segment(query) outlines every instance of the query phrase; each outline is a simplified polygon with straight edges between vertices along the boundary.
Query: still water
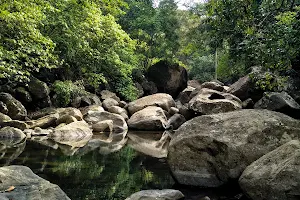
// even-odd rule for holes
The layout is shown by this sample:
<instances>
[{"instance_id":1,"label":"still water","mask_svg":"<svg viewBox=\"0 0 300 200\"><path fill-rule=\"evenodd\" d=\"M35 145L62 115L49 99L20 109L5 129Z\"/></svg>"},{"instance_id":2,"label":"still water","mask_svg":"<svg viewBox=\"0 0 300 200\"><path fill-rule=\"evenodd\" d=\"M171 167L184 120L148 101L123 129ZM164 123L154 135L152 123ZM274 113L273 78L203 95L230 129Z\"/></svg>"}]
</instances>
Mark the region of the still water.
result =
<instances>
[{"instance_id":1,"label":"still water","mask_svg":"<svg viewBox=\"0 0 300 200\"><path fill-rule=\"evenodd\" d=\"M135 192L146 189L166 189L173 188L181 190L190 200L195 200L207 195L213 200L222 199L241 199L239 195L240 193L238 189L212 190L177 186L171 175L165 158L156 158L137 151L136 149L151 149L151 145L159 148L163 152L164 143L168 143L169 139L165 137L160 142L161 146L157 145L157 140L158 142L162 134L156 134L151 136L153 140L149 140L149 134L143 136L139 135L129 134L131 136L126 145L126 142L116 144L99 142L101 139L97 138L93 138L88 142L86 146L79 148L62 145L48 139L32 139L25 141L0 141L0 166L13 165L22 165L27 166L32 169L34 173L47 180L60 186L63 191L73 200L123 200ZM137 141L140 144L145 142L145 148L135 145ZM156 149L150 155L155 154Z\"/></svg>"}]
</instances>

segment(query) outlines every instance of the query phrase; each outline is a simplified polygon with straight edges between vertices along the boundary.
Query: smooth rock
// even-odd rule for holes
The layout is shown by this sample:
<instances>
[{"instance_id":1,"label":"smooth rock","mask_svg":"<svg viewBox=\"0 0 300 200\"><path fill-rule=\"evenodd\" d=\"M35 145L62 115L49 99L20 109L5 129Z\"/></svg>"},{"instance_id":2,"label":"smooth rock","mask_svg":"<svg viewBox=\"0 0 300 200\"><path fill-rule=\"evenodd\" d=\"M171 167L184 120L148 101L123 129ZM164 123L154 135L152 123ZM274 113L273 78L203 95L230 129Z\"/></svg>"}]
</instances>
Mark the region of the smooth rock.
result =
<instances>
[{"instance_id":1,"label":"smooth rock","mask_svg":"<svg viewBox=\"0 0 300 200\"><path fill-rule=\"evenodd\" d=\"M104 100L111 98L117 101L118 102L120 102L120 98L114 93L110 91L106 90L102 90L100 93L101 99Z\"/></svg>"},{"instance_id":2,"label":"smooth rock","mask_svg":"<svg viewBox=\"0 0 300 200\"><path fill-rule=\"evenodd\" d=\"M171 189L166 189L162 190L143 190L139 192L133 194L129 197L125 199L127 200L179 200L184 198L184 196L180 191Z\"/></svg>"},{"instance_id":3,"label":"smooth rock","mask_svg":"<svg viewBox=\"0 0 300 200\"><path fill-rule=\"evenodd\" d=\"M0 138L21 138L22 140L27 137L26 136L23 132L22 130L16 128L10 127L5 127L0 129Z\"/></svg>"},{"instance_id":4,"label":"smooth rock","mask_svg":"<svg viewBox=\"0 0 300 200\"><path fill-rule=\"evenodd\" d=\"M182 124L186 122L186 120L184 116L180 114L174 114L168 121L166 127L167 130L172 129L170 130L175 130L179 128Z\"/></svg>"},{"instance_id":5,"label":"smooth rock","mask_svg":"<svg viewBox=\"0 0 300 200\"><path fill-rule=\"evenodd\" d=\"M227 93L220 92L213 90L205 88L203 88L189 103L189 108L193 110L198 113L205 114L211 114L222 113L241 109L242 107L242 102L236 97L231 94Z\"/></svg>"},{"instance_id":6,"label":"smooth rock","mask_svg":"<svg viewBox=\"0 0 300 200\"><path fill-rule=\"evenodd\" d=\"M202 84L201 83L201 88L205 88L218 91L221 92L224 90L223 86L220 84L216 82L212 81L213 82L206 82Z\"/></svg>"},{"instance_id":7,"label":"smooth rock","mask_svg":"<svg viewBox=\"0 0 300 200\"><path fill-rule=\"evenodd\" d=\"M250 93L251 85L251 80L249 76L247 76L240 78L238 81L231 85L227 92L232 94L236 96L243 101L249 98L250 96L249 91Z\"/></svg>"},{"instance_id":8,"label":"smooth rock","mask_svg":"<svg viewBox=\"0 0 300 200\"><path fill-rule=\"evenodd\" d=\"M111 120L104 120L93 124L92 127L93 131L96 132L112 132L113 130L113 121Z\"/></svg>"},{"instance_id":9,"label":"smooth rock","mask_svg":"<svg viewBox=\"0 0 300 200\"><path fill-rule=\"evenodd\" d=\"M9 192L0 193L0 198L4 199L13 200L11 199L20 200L41 200L45 199L50 200L71 200L57 185L53 184L46 180L38 176L31 171L28 167L22 166L17 166L13 165L13 166L0 167L0 190L3 191L7 190L10 186L14 186L16 188Z\"/></svg>"},{"instance_id":10,"label":"smooth rock","mask_svg":"<svg viewBox=\"0 0 300 200\"><path fill-rule=\"evenodd\" d=\"M182 184L189 185L207 187L218 187L226 183L233 179L238 179L246 167L259 158L290 140L300 138L300 121L283 114L267 110L256 110L250 109L212 115L206 115L194 118L181 126L175 133L169 145L168 162L172 172L177 181Z\"/></svg>"},{"instance_id":11,"label":"smooth rock","mask_svg":"<svg viewBox=\"0 0 300 200\"><path fill-rule=\"evenodd\" d=\"M130 118L128 121L128 126L133 129L140 130L164 130L167 123L167 119L162 108L154 106L150 106L145 108L144 109L134 113Z\"/></svg>"},{"instance_id":12,"label":"smooth rock","mask_svg":"<svg viewBox=\"0 0 300 200\"><path fill-rule=\"evenodd\" d=\"M300 198L300 140L293 140L283 145L255 161L245 169L242 175L239 180L239 183L242 189L251 199L260 200L295 200Z\"/></svg>"},{"instance_id":13,"label":"smooth rock","mask_svg":"<svg viewBox=\"0 0 300 200\"><path fill-rule=\"evenodd\" d=\"M258 101L254 106L255 109L266 109L283 113L295 118L299 119L300 117L300 106L290 95L285 92L278 93L276 92L265 92L263 98Z\"/></svg>"},{"instance_id":14,"label":"smooth rock","mask_svg":"<svg viewBox=\"0 0 300 200\"><path fill-rule=\"evenodd\" d=\"M11 121L12 119L8 116L2 113L0 113L0 123L3 122Z\"/></svg>"},{"instance_id":15,"label":"smooth rock","mask_svg":"<svg viewBox=\"0 0 300 200\"><path fill-rule=\"evenodd\" d=\"M125 111L125 109L118 106L112 106L108 108L108 110L109 112L121 115L126 121L130 118L128 118L128 113L126 109Z\"/></svg>"},{"instance_id":16,"label":"smooth rock","mask_svg":"<svg viewBox=\"0 0 300 200\"><path fill-rule=\"evenodd\" d=\"M103 104L103 106L107 111L110 107L114 106L118 106L119 105L118 101L114 100L116 99L109 98L104 100L102 106Z\"/></svg>"},{"instance_id":17,"label":"smooth rock","mask_svg":"<svg viewBox=\"0 0 300 200\"><path fill-rule=\"evenodd\" d=\"M129 103L128 106L128 110L131 115L138 111L139 111L149 106L156 106L160 107L165 110L169 112L170 108L175 106L175 102L170 94L158 93L152 95L146 96Z\"/></svg>"}]
</instances>

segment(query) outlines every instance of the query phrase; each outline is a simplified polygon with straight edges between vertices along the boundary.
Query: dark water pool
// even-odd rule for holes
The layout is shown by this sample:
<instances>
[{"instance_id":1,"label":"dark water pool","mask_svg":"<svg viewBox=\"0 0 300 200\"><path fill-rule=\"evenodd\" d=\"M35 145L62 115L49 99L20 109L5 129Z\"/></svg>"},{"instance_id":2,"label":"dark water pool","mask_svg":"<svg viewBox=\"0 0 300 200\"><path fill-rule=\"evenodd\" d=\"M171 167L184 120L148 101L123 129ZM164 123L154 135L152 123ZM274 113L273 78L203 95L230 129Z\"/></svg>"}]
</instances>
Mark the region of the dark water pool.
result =
<instances>
[{"instance_id":1,"label":"dark water pool","mask_svg":"<svg viewBox=\"0 0 300 200\"><path fill-rule=\"evenodd\" d=\"M212 200L231 199L245 199L239 195L240 191L235 187L231 186L225 189L211 190L187 187L180 186L176 185L170 173L165 159L151 157L137 151L127 145L117 151L112 153L102 152L98 148L89 151L60 146L54 143L45 145L38 142L29 140L10 146L6 144L1 146L0 151L0 165L25 165L32 169L34 173L60 186L72 200L123 200L131 194L138 191L146 189L164 189L173 188L181 190L187 197L186 199L193 200L199 200L204 196L209 196Z\"/></svg>"}]
</instances>

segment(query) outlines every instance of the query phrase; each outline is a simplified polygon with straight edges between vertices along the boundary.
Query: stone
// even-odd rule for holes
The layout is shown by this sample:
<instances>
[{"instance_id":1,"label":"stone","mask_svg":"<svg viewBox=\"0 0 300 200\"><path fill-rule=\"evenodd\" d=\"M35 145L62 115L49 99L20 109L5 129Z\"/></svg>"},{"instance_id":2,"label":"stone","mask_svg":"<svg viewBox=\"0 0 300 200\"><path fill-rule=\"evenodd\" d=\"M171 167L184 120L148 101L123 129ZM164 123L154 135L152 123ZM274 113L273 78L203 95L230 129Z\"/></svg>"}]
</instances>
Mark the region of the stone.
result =
<instances>
[{"instance_id":1,"label":"stone","mask_svg":"<svg viewBox=\"0 0 300 200\"><path fill-rule=\"evenodd\" d=\"M188 86L195 88L201 88L201 85L198 80L189 80L188 82Z\"/></svg>"},{"instance_id":2,"label":"stone","mask_svg":"<svg viewBox=\"0 0 300 200\"><path fill-rule=\"evenodd\" d=\"M213 90L205 88L203 88L189 103L189 108L200 114L213 114L227 112L241 109L242 107L241 103L242 103L239 99L231 94L227 93L220 92Z\"/></svg>"},{"instance_id":3,"label":"stone","mask_svg":"<svg viewBox=\"0 0 300 200\"><path fill-rule=\"evenodd\" d=\"M128 126L133 129L140 130L164 130L166 126L167 122L167 119L162 108L154 106L150 106L145 108L144 109L134 113L130 118L128 121Z\"/></svg>"},{"instance_id":4,"label":"stone","mask_svg":"<svg viewBox=\"0 0 300 200\"><path fill-rule=\"evenodd\" d=\"M279 93L277 92L265 92L263 98L258 101L254 106L255 109L266 109L275 111L283 113L295 118L300 119L300 106L288 93L284 92Z\"/></svg>"},{"instance_id":5,"label":"stone","mask_svg":"<svg viewBox=\"0 0 300 200\"><path fill-rule=\"evenodd\" d=\"M300 121L283 114L267 110L260 110L250 109L218 114L199 116L183 124L175 133L171 140L168 151L168 162L172 172L177 181L181 184L205 187L218 187L229 182L229 180L238 179L247 166L264 155L291 140L300 138Z\"/></svg>"},{"instance_id":6,"label":"stone","mask_svg":"<svg viewBox=\"0 0 300 200\"><path fill-rule=\"evenodd\" d=\"M238 81L231 85L227 92L232 94L236 96L243 101L251 97L249 93L251 88L251 80L249 76L248 75L239 79Z\"/></svg>"},{"instance_id":7,"label":"stone","mask_svg":"<svg viewBox=\"0 0 300 200\"><path fill-rule=\"evenodd\" d=\"M29 128L33 129L37 127L45 129L50 127L54 127L56 124L56 122L59 118L59 114L57 113L53 113L55 114L51 114L47 115L35 120L27 121L27 122L29 126Z\"/></svg>"},{"instance_id":8,"label":"stone","mask_svg":"<svg viewBox=\"0 0 300 200\"><path fill-rule=\"evenodd\" d=\"M170 130L175 130L179 128L182 124L186 122L186 120L184 116L180 114L174 114L168 121L166 127L167 130L172 129Z\"/></svg>"},{"instance_id":9,"label":"stone","mask_svg":"<svg viewBox=\"0 0 300 200\"><path fill-rule=\"evenodd\" d=\"M88 112L93 111L98 111L100 112L105 111L103 107L98 105L91 105L93 106L83 107L85 108L80 108L80 110L83 116L86 116L84 115L88 114Z\"/></svg>"},{"instance_id":10,"label":"stone","mask_svg":"<svg viewBox=\"0 0 300 200\"><path fill-rule=\"evenodd\" d=\"M12 120L10 117L2 113L0 113L0 123L10 121Z\"/></svg>"},{"instance_id":11,"label":"stone","mask_svg":"<svg viewBox=\"0 0 300 200\"><path fill-rule=\"evenodd\" d=\"M8 109L5 103L1 101L0 102L0 113L7 114L8 114Z\"/></svg>"},{"instance_id":12,"label":"stone","mask_svg":"<svg viewBox=\"0 0 300 200\"><path fill-rule=\"evenodd\" d=\"M191 99L191 93L196 89L190 86L189 86L181 92L176 99L176 101L180 101L183 104L188 103Z\"/></svg>"},{"instance_id":13,"label":"stone","mask_svg":"<svg viewBox=\"0 0 300 200\"><path fill-rule=\"evenodd\" d=\"M28 88L29 92L33 95L34 98L39 99L43 99L49 96L50 90L46 83L41 81L36 78L32 77L29 83L28 84Z\"/></svg>"},{"instance_id":14,"label":"stone","mask_svg":"<svg viewBox=\"0 0 300 200\"><path fill-rule=\"evenodd\" d=\"M66 124L70 124L70 123L78 121L75 117L67 114L60 116L56 121L56 125L62 124L62 123Z\"/></svg>"},{"instance_id":15,"label":"stone","mask_svg":"<svg viewBox=\"0 0 300 200\"><path fill-rule=\"evenodd\" d=\"M108 120L112 120L113 122L113 132L118 133L123 132L128 130L128 127L126 122L123 117L117 114L107 112L107 111L100 112L98 111L90 111L85 115L84 120L87 122L92 125L102 121Z\"/></svg>"},{"instance_id":16,"label":"stone","mask_svg":"<svg viewBox=\"0 0 300 200\"><path fill-rule=\"evenodd\" d=\"M207 88L212 90L216 90L217 91L222 92L224 89L222 85L216 82L212 82L214 81L210 82L206 82L202 84L201 83L201 88Z\"/></svg>"},{"instance_id":17,"label":"stone","mask_svg":"<svg viewBox=\"0 0 300 200\"><path fill-rule=\"evenodd\" d=\"M187 87L187 82L188 80L187 73L186 69L178 64L174 63L170 63L166 61L159 61L159 62L149 67L146 73L146 77L148 81L150 81L154 82L157 88L159 93L165 93L169 94L173 97L177 97L179 93Z\"/></svg>"},{"instance_id":18,"label":"stone","mask_svg":"<svg viewBox=\"0 0 300 200\"><path fill-rule=\"evenodd\" d=\"M76 121L64 126L57 128L56 128L47 136L56 142L70 146L75 147L82 147L87 144L87 142L91 139L93 134L92 131L89 126L85 121Z\"/></svg>"},{"instance_id":19,"label":"stone","mask_svg":"<svg viewBox=\"0 0 300 200\"><path fill-rule=\"evenodd\" d=\"M171 189L166 189L162 190L143 190L139 192L133 194L129 197L124 200L179 200L184 198L184 196L180 191Z\"/></svg>"},{"instance_id":20,"label":"stone","mask_svg":"<svg viewBox=\"0 0 300 200\"><path fill-rule=\"evenodd\" d=\"M13 119L18 120L23 120L27 115L27 111L24 106L20 102L10 95L11 94L1 92L0 95L0 101L1 101L6 105L7 109L7 113L3 113L6 114Z\"/></svg>"},{"instance_id":21,"label":"stone","mask_svg":"<svg viewBox=\"0 0 300 200\"><path fill-rule=\"evenodd\" d=\"M272 151L255 161L245 169L242 175L239 180L239 183L244 193L252 199L259 200L294 200L299 199L300 195L300 140L293 140L285 144Z\"/></svg>"},{"instance_id":22,"label":"stone","mask_svg":"<svg viewBox=\"0 0 300 200\"><path fill-rule=\"evenodd\" d=\"M171 116L176 114L179 113L179 109L175 107L171 107L169 112L169 116L170 114Z\"/></svg>"},{"instance_id":23,"label":"stone","mask_svg":"<svg viewBox=\"0 0 300 200\"><path fill-rule=\"evenodd\" d=\"M252 99L250 98L247 99L242 102L242 108L245 109L253 109L254 107L254 103Z\"/></svg>"},{"instance_id":24,"label":"stone","mask_svg":"<svg viewBox=\"0 0 300 200\"><path fill-rule=\"evenodd\" d=\"M23 139L27 137L26 136L23 132L22 130L16 128L10 127L5 127L0 129L0 138L5 138L3 139L10 138L19 138L23 140Z\"/></svg>"},{"instance_id":25,"label":"stone","mask_svg":"<svg viewBox=\"0 0 300 200\"><path fill-rule=\"evenodd\" d=\"M128 113L126 109L125 111L125 109L118 106L112 106L108 108L108 110L109 112L121 115L126 121L130 118L128 118Z\"/></svg>"},{"instance_id":26,"label":"stone","mask_svg":"<svg viewBox=\"0 0 300 200\"><path fill-rule=\"evenodd\" d=\"M155 83L151 81L143 81L141 84L142 87L144 92L144 96L151 95L157 93L158 91L157 87Z\"/></svg>"},{"instance_id":27,"label":"stone","mask_svg":"<svg viewBox=\"0 0 300 200\"><path fill-rule=\"evenodd\" d=\"M57 185L53 184L46 180L38 176L32 172L30 168L23 166L18 166L14 165L12 166L6 166L0 168L0 190L3 191L7 190L11 186L15 186L15 189L9 192L0 193L0 198L10 200L8 199L28 200L26 199L35 200L40 200L44 199L51 200L71 200Z\"/></svg>"},{"instance_id":28,"label":"stone","mask_svg":"<svg viewBox=\"0 0 300 200\"><path fill-rule=\"evenodd\" d=\"M18 87L15 91L15 95L16 99L17 99L22 102L22 103L27 104L31 102L32 102L32 98L29 92L23 87Z\"/></svg>"},{"instance_id":29,"label":"stone","mask_svg":"<svg viewBox=\"0 0 300 200\"><path fill-rule=\"evenodd\" d=\"M113 121L111 120L102 120L104 121L100 121L92 125L92 128L94 132L112 132L113 130Z\"/></svg>"},{"instance_id":30,"label":"stone","mask_svg":"<svg viewBox=\"0 0 300 200\"><path fill-rule=\"evenodd\" d=\"M29 125L22 121L16 120L9 120L11 121L1 122L0 125L3 127L8 127L6 126L17 128L23 131L24 130L29 128Z\"/></svg>"},{"instance_id":31,"label":"stone","mask_svg":"<svg viewBox=\"0 0 300 200\"><path fill-rule=\"evenodd\" d=\"M110 91L106 90L102 90L100 93L101 99L104 100L111 98L112 99L117 100L115 101L120 102L120 98L114 93Z\"/></svg>"},{"instance_id":32,"label":"stone","mask_svg":"<svg viewBox=\"0 0 300 200\"><path fill-rule=\"evenodd\" d=\"M116 99L109 98L104 100L102 106L103 104L104 109L108 110L110 107L114 106L118 106L119 105L118 101L114 100Z\"/></svg>"},{"instance_id":33,"label":"stone","mask_svg":"<svg viewBox=\"0 0 300 200\"><path fill-rule=\"evenodd\" d=\"M139 111L149 106L156 106L160 107L165 110L169 112L170 108L175 106L175 102L170 94L158 93L152 95L146 96L129 103L128 106L128 110L131 115L138 111Z\"/></svg>"}]
</instances>

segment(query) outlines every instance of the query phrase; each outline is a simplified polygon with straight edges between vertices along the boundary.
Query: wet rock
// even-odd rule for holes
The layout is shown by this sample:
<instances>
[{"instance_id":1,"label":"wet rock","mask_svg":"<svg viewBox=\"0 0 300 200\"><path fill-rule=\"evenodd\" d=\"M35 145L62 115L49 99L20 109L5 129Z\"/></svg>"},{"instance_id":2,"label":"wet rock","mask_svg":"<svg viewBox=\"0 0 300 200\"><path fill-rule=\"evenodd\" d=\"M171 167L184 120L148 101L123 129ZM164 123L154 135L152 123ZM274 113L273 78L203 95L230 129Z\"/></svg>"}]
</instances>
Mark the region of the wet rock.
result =
<instances>
[{"instance_id":1,"label":"wet rock","mask_svg":"<svg viewBox=\"0 0 300 200\"><path fill-rule=\"evenodd\" d=\"M11 186L15 186L15 189L9 192L5 192L0 194L0 198L7 199L12 199L27 200L25 199L38 200L44 199L51 200L70 200L64 192L57 185L53 184L46 180L34 174L28 167L22 166L8 166L0 168L0 190L3 191L7 190Z\"/></svg>"},{"instance_id":2,"label":"wet rock","mask_svg":"<svg viewBox=\"0 0 300 200\"><path fill-rule=\"evenodd\" d=\"M96 123L92 125L92 128L94 132L112 132L113 130L113 121L111 120L103 120L105 121L101 121Z\"/></svg>"},{"instance_id":3,"label":"wet rock","mask_svg":"<svg viewBox=\"0 0 300 200\"><path fill-rule=\"evenodd\" d=\"M284 113L292 117L299 119L300 117L300 105L289 95L285 92L278 93L276 92L265 92L263 98L258 101L254 106L255 109L266 109Z\"/></svg>"},{"instance_id":4,"label":"wet rock","mask_svg":"<svg viewBox=\"0 0 300 200\"><path fill-rule=\"evenodd\" d=\"M242 103L238 98L228 93L219 92L214 90L203 88L189 103L189 108L193 110L198 113L205 114L213 114L227 112L241 109L242 107L241 103Z\"/></svg>"},{"instance_id":5,"label":"wet rock","mask_svg":"<svg viewBox=\"0 0 300 200\"><path fill-rule=\"evenodd\" d=\"M5 127L0 129L0 138L21 138L22 140L27 137L26 136L20 129L19 129L11 127Z\"/></svg>"},{"instance_id":6,"label":"wet rock","mask_svg":"<svg viewBox=\"0 0 300 200\"><path fill-rule=\"evenodd\" d=\"M186 122L186 120L184 116L180 114L176 114L172 116L168 121L166 127L167 130L172 129L170 130L175 130L179 128L182 124Z\"/></svg>"},{"instance_id":7,"label":"wet rock","mask_svg":"<svg viewBox=\"0 0 300 200\"><path fill-rule=\"evenodd\" d=\"M25 118L27 116L27 112L24 106L20 102L10 95L11 94L1 92L0 95L0 101L1 101L5 104L7 109L7 113L3 113L6 114L13 119L17 120L21 120ZM5 107L4 108L5 110Z\"/></svg>"},{"instance_id":8,"label":"wet rock","mask_svg":"<svg viewBox=\"0 0 300 200\"><path fill-rule=\"evenodd\" d=\"M168 162L174 176L180 184L208 187L217 187L222 185L233 179L238 179L245 168L255 160L285 143L291 140L300 138L300 121L292 118L284 114L266 110L252 110L250 109L212 115L206 115L194 118L181 126L175 133L169 145Z\"/></svg>"},{"instance_id":9,"label":"wet rock","mask_svg":"<svg viewBox=\"0 0 300 200\"><path fill-rule=\"evenodd\" d=\"M85 121L92 125L102 121L108 120L112 120L113 122L113 132L119 133L120 132L127 131L128 129L127 123L126 122L123 117L117 114L111 113L105 111L103 112L95 111L91 111L87 113L87 114L84 118Z\"/></svg>"},{"instance_id":10,"label":"wet rock","mask_svg":"<svg viewBox=\"0 0 300 200\"><path fill-rule=\"evenodd\" d=\"M32 77L29 83L28 84L28 88L29 92L33 95L34 98L39 99L43 99L49 96L50 90L46 83L45 83L41 81L36 78Z\"/></svg>"},{"instance_id":11,"label":"wet rock","mask_svg":"<svg viewBox=\"0 0 300 200\"><path fill-rule=\"evenodd\" d=\"M163 190L143 190L139 192L133 194L129 197L125 199L127 200L165 200L179 200L184 198L184 196L180 191L171 189L165 189Z\"/></svg>"},{"instance_id":12,"label":"wet rock","mask_svg":"<svg viewBox=\"0 0 300 200\"><path fill-rule=\"evenodd\" d=\"M167 123L167 119L162 108L154 106L150 106L145 108L144 109L134 113L130 118L128 121L128 126L133 129L142 130L164 130Z\"/></svg>"},{"instance_id":13,"label":"wet rock","mask_svg":"<svg viewBox=\"0 0 300 200\"><path fill-rule=\"evenodd\" d=\"M205 88L218 91L221 92L224 90L223 86L220 84L216 82L212 82L214 81L210 82L206 82L202 84L201 83L201 88Z\"/></svg>"},{"instance_id":14,"label":"wet rock","mask_svg":"<svg viewBox=\"0 0 300 200\"><path fill-rule=\"evenodd\" d=\"M240 178L239 183L242 189L251 199L260 200L279 200L294 200L299 199L300 195L300 140L293 140L283 145L269 153L260 158L247 167Z\"/></svg>"},{"instance_id":15,"label":"wet rock","mask_svg":"<svg viewBox=\"0 0 300 200\"><path fill-rule=\"evenodd\" d=\"M12 120L10 117L4 114L0 113L0 123L10 121Z\"/></svg>"},{"instance_id":16,"label":"wet rock","mask_svg":"<svg viewBox=\"0 0 300 200\"><path fill-rule=\"evenodd\" d=\"M57 128L54 129L48 136L55 141L61 144L63 144L74 147L83 147L91 138L93 134L92 131L89 126L85 121L77 121L61 127Z\"/></svg>"},{"instance_id":17,"label":"wet rock","mask_svg":"<svg viewBox=\"0 0 300 200\"><path fill-rule=\"evenodd\" d=\"M177 97L179 93L187 87L187 79L188 81L187 73L186 69L182 67L178 64L173 64L166 61L161 61L149 67L146 73L146 76L147 80L152 81L154 82L157 88L159 93L165 93L169 94L174 97Z\"/></svg>"},{"instance_id":18,"label":"wet rock","mask_svg":"<svg viewBox=\"0 0 300 200\"><path fill-rule=\"evenodd\" d=\"M110 107L114 106L118 106L119 105L118 101L115 100L111 98L107 98L109 99L105 99L103 102L103 106L107 111Z\"/></svg>"},{"instance_id":19,"label":"wet rock","mask_svg":"<svg viewBox=\"0 0 300 200\"><path fill-rule=\"evenodd\" d=\"M129 103L128 106L128 110L131 115L138 111L139 111L149 106L156 106L160 107L165 110L169 112L170 108L175 106L175 102L171 96L167 94L161 93L157 93L159 94L155 94L148 96L146 96Z\"/></svg>"}]
</instances>

